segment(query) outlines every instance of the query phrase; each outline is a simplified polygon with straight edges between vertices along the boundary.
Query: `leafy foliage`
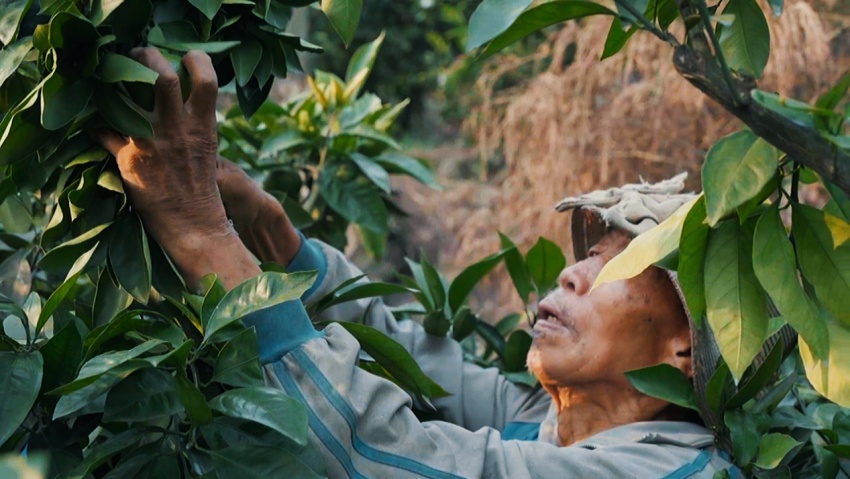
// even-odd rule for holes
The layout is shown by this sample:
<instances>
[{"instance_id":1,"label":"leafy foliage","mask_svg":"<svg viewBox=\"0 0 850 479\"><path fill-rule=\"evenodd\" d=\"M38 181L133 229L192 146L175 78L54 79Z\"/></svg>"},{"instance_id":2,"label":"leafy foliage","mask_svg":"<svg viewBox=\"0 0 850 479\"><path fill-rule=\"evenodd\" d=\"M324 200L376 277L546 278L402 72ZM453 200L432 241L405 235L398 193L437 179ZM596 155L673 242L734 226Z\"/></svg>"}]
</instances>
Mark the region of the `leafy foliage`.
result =
<instances>
[{"instance_id":1,"label":"leafy foliage","mask_svg":"<svg viewBox=\"0 0 850 479\"><path fill-rule=\"evenodd\" d=\"M381 257L388 232L390 213L400 209L393 204L390 174L404 174L435 187L433 174L423 162L405 155L388 131L408 102L386 105L374 94L361 92L384 41L383 34L372 42L361 46L352 57L344 80L330 73L317 71L315 77L309 77L310 91L292 99L282 106L266 102L250 120L245 120L237 106L227 113L225 121L220 124L221 154L244 165L250 174L263 182L265 189L278 197L295 225L307 234L342 249L346 243L345 232L351 222L358 226L368 251L376 257Z\"/></svg>"},{"instance_id":2,"label":"leafy foliage","mask_svg":"<svg viewBox=\"0 0 850 479\"><path fill-rule=\"evenodd\" d=\"M737 464L755 476L836 477L839 473L839 457L848 457L844 429L850 403L847 315L850 286L847 273L850 230L845 173L834 173L850 146L846 130L844 105L850 79L846 74L813 105L755 89L746 97L739 93L745 83L748 93L769 62L770 32L761 7L754 0L731 0L719 14L702 0L680 2L615 0L617 9L602 57L614 56L637 30L647 31L676 48L675 63L686 78L752 126L721 139L707 152L702 175L704 194L660 225L635 239L628 248L606 265L595 284L631 277L653 264L676 268L688 307L698 325L705 317L720 347L722 362L707 387L705 400L722 420L715 431L720 444L732 453ZM471 20L470 31L482 32L471 47L482 46L483 55L494 54L507 45L503 38L517 38L544 27L521 20L553 2L534 7L521 0L507 2L507 14L495 21L486 14L499 0L485 0ZM694 392L686 382L663 365L629 373L633 385L646 393L686 407L694 406ZM799 138L807 137L833 151L832 173L802 151L788 152L789 145L770 135L769 123L789 125ZM820 182L833 199L821 209L802 203L797 192L803 174ZM753 363L766 341L786 323L800 334L799 349L772 339L770 353ZM692 51L708 56L711 72L692 75ZM687 35L679 40L667 30L682 8ZM782 12L781 1L769 3L776 15ZM771 318L769 305L775 305L782 317Z\"/></svg>"}]
</instances>

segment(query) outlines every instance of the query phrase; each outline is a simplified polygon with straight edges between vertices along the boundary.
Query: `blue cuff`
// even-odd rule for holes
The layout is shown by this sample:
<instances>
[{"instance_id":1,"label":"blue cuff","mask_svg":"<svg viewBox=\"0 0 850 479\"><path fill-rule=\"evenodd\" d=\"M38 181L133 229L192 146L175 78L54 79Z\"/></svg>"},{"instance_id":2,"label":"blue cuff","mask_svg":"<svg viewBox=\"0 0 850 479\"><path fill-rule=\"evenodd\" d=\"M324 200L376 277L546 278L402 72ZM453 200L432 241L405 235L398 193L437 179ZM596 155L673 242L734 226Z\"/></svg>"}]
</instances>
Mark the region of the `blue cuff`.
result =
<instances>
[{"instance_id":1,"label":"blue cuff","mask_svg":"<svg viewBox=\"0 0 850 479\"><path fill-rule=\"evenodd\" d=\"M308 341L322 336L324 334L314 328L301 301L292 300L247 315L243 319L246 326L255 328L259 342L259 357L262 364L267 364L277 361L289 352Z\"/></svg>"},{"instance_id":2,"label":"blue cuff","mask_svg":"<svg viewBox=\"0 0 850 479\"><path fill-rule=\"evenodd\" d=\"M298 231L301 241L301 245L296 255L287 267L288 272L312 271L314 270L318 271L317 278L311 287L302 295L302 299L307 299L317 290L323 281L327 272L327 259L319 246L306 238L301 231Z\"/></svg>"}]
</instances>

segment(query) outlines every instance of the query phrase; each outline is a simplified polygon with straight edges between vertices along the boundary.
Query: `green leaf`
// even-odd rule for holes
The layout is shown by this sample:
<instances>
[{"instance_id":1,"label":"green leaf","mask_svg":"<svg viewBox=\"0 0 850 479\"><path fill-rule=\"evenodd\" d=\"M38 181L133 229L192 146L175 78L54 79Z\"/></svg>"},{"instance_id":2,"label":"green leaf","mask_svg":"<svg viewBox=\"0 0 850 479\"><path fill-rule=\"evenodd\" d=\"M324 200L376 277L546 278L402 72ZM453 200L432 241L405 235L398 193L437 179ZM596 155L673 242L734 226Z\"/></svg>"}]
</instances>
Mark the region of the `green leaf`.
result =
<instances>
[{"instance_id":1,"label":"green leaf","mask_svg":"<svg viewBox=\"0 0 850 479\"><path fill-rule=\"evenodd\" d=\"M390 174L404 174L414 178L423 183L434 188L440 188L435 179L433 171L426 166L420 161L403 154L397 151L387 151L372 159L385 168Z\"/></svg>"},{"instance_id":2,"label":"green leaf","mask_svg":"<svg viewBox=\"0 0 850 479\"><path fill-rule=\"evenodd\" d=\"M818 300L839 320L850 326L850 240L850 225L839 218L812 207L797 203L793 204L792 230L796 241L797 253L800 269L805 277L813 287Z\"/></svg>"},{"instance_id":3,"label":"green leaf","mask_svg":"<svg viewBox=\"0 0 850 479\"><path fill-rule=\"evenodd\" d=\"M752 414L739 409L726 412L724 416L724 423L728 427L732 441L732 446L736 464L748 464L757 454L762 433L767 430L769 419L766 414Z\"/></svg>"},{"instance_id":4,"label":"green leaf","mask_svg":"<svg viewBox=\"0 0 850 479\"><path fill-rule=\"evenodd\" d=\"M43 359L38 350L23 354L8 352L0 352L0 387L6 400L0 401L0 444L6 441L17 429L26 418L38 395L41 385L43 374Z\"/></svg>"},{"instance_id":5,"label":"green leaf","mask_svg":"<svg viewBox=\"0 0 850 479\"><path fill-rule=\"evenodd\" d=\"M779 369L783 359L784 342L781 338L774 345L771 350L762 363L758 368L744 384L740 384L737 391L728 401L725 406L726 409L734 409L744 405L748 401L753 398L763 390L774 377Z\"/></svg>"},{"instance_id":6,"label":"green leaf","mask_svg":"<svg viewBox=\"0 0 850 479\"><path fill-rule=\"evenodd\" d=\"M434 309L438 310L443 309L447 302L447 286L443 278L433 265L432 266L423 255L421 263L422 274L427 288L433 301Z\"/></svg>"},{"instance_id":7,"label":"green leaf","mask_svg":"<svg viewBox=\"0 0 850 479\"><path fill-rule=\"evenodd\" d=\"M358 24L360 20L361 13L363 6L363 0L321 0L321 8L329 20L332 26L342 39L347 48L352 42Z\"/></svg>"},{"instance_id":8,"label":"green leaf","mask_svg":"<svg viewBox=\"0 0 850 479\"><path fill-rule=\"evenodd\" d=\"M526 370L526 365L527 355L532 343L532 338L526 331L520 330L516 330L511 333L506 342L505 348L504 359L505 370L513 372L520 372Z\"/></svg>"},{"instance_id":9,"label":"green leaf","mask_svg":"<svg viewBox=\"0 0 850 479\"><path fill-rule=\"evenodd\" d=\"M616 2L616 4L618 15L622 22L623 27L627 27L639 24L638 18L628 10L622 6L620 2ZM638 12L645 12L650 3L649 0L619 0L630 5Z\"/></svg>"},{"instance_id":10,"label":"green leaf","mask_svg":"<svg viewBox=\"0 0 850 479\"><path fill-rule=\"evenodd\" d=\"M238 85L243 86L249 82L261 59L263 47L258 41L244 41L230 51L230 58L235 74Z\"/></svg>"},{"instance_id":11,"label":"green leaf","mask_svg":"<svg viewBox=\"0 0 850 479\"><path fill-rule=\"evenodd\" d=\"M364 175L376 186L382 191L387 194L391 194L391 185L389 175L385 169L379 164L363 154L352 152L348 156L357 166Z\"/></svg>"},{"instance_id":12,"label":"green leaf","mask_svg":"<svg viewBox=\"0 0 850 479\"><path fill-rule=\"evenodd\" d=\"M278 133L269 136L264 139L260 151L260 158L274 158L280 153L288 150L297 146L309 144L311 141L304 137L301 131L293 128L294 129L285 129Z\"/></svg>"},{"instance_id":13,"label":"green leaf","mask_svg":"<svg viewBox=\"0 0 850 479\"><path fill-rule=\"evenodd\" d=\"M797 331L813 349L816 356L826 360L829 348L828 330L818 311L818 307L806 294L800 285L795 254L779 212L778 205L774 205L771 209L764 213L759 220L754 234L753 257L753 265L755 274L765 291L769 294L780 313Z\"/></svg>"},{"instance_id":14,"label":"green leaf","mask_svg":"<svg viewBox=\"0 0 850 479\"><path fill-rule=\"evenodd\" d=\"M97 243L78 258L72 266L68 273L64 282L50 294L41 311L36 328L36 334L40 333L43 327L51 316L76 288L77 279L84 272L95 253L98 249L100 243Z\"/></svg>"},{"instance_id":15,"label":"green leaf","mask_svg":"<svg viewBox=\"0 0 850 479\"><path fill-rule=\"evenodd\" d=\"M800 126L815 128L814 120L812 115L813 107L807 103L784 97L774 93L770 93L754 89L751 92L752 99L764 107L786 117L790 121Z\"/></svg>"},{"instance_id":16,"label":"green leaf","mask_svg":"<svg viewBox=\"0 0 850 479\"><path fill-rule=\"evenodd\" d=\"M226 294L227 292L223 285L217 276L211 273L203 277L201 281L201 289L205 291L201 308L199 315L203 326L206 327L214 311Z\"/></svg>"},{"instance_id":17,"label":"green leaf","mask_svg":"<svg viewBox=\"0 0 850 479\"><path fill-rule=\"evenodd\" d=\"M721 14L726 15L733 15L734 18L731 25L723 28L719 39L722 52L729 67L734 70L752 75L757 78L761 77L769 56L770 48L770 32L762 10L755 0L730 0Z\"/></svg>"},{"instance_id":18,"label":"green leaf","mask_svg":"<svg viewBox=\"0 0 850 479\"><path fill-rule=\"evenodd\" d=\"M306 292L315 280L316 274L312 272L303 272L288 274L265 272L238 285L229 291L215 309L204 330L204 341L208 342L213 340L215 334L223 328L251 313L274 306L283 302L300 299L301 295Z\"/></svg>"},{"instance_id":19,"label":"green leaf","mask_svg":"<svg viewBox=\"0 0 850 479\"><path fill-rule=\"evenodd\" d=\"M491 41L510 27L532 2L532 0L483 0L475 10L470 18L469 23L466 50L468 52Z\"/></svg>"},{"instance_id":20,"label":"green leaf","mask_svg":"<svg viewBox=\"0 0 850 479\"><path fill-rule=\"evenodd\" d=\"M117 314L129 307L133 300L132 296L125 290L118 285L113 279L108 268L103 268L98 279L94 301L92 308L93 317L95 326L100 326L108 323Z\"/></svg>"},{"instance_id":21,"label":"green leaf","mask_svg":"<svg viewBox=\"0 0 850 479\"><path fill-rule=\"evenodd\" d=\"M449 306L452 311L457 311L464 302L475 286L497 265L501 262L507 250L489 256L465 268L451 283L448 296Z\"/></svg>"},{"instance_id":22,"label":"green leaf","mask_svg":"<svg viewBox=\"0 0 850 479\"><path fill-rule=\"evenodd\" d=\"M108 252L109 263L119 285L141 303L146 304L149 298L151 287L151 258L146 236L140 219L137 215L133 214L125 217L116 224L116 228L120 231L121 235L114 235L110 240Z\"/></svg>"},{"instance_id":23,"label":"green leaf","mask_svg":"<svg viewBox=\"0 0 850 479\"><path fill-rule=\"evenodd\" d=\"M506 345L506 342L500 331L492 325L483 321L477 321L475 330L486 344L501 357L503 357Z\"/></svg>"},{"instance_id":24,"label":"green leaf","mask_svg":"<svg viewBox=\"0 0 850 479\"><path fill-rule=\"evenodd\" d=\"M328 204L332 208L344 218L372 231L378 233L385 233L388 229L388 213L380 192L369 179L359 173L356 165L349 161L335 163L327 166L321 171L319 178L319 192Z\"/></svg>"},{"instance_id":25,"label":"green leaf","mask_svg":"<svg viewBox=\"0 0 850 479\"><path fill-rule=\"evenodd\" d=\"M772 469L776 468L787 454L801 443L786 434L776 433L772 433L764 435L761 440L759 446L758 454L754 464L763 469Z\"/></svg>"},{"instance_id":26,"label":"green leaf","mask_svg":"<svg viewBox=\"0 0 850 479\"><path fill-rule=\"evenodd\" d=\"M25 15L32 5L32 0L8 0L0 9L0 42L4 45L8 45L16 38Z\"/></svg>"},{"instance_id":27,"label":"green leaf","mask_svg":"<svg viewBox=\"0 0 850 479\"><path fill-rule=\"evenodd\" d=\"M212 20L221 7L224 0L189 0L189 2L199 10L207 19Z\"/></svg>"},{"instance_id":28,"label":"green leaf","mask_svg":"<svg viewBox=\"0 0 850 479\"><path fill-rule=\"evenodd\" d=\"M717 341L720 351L734 377L739 380L757 353L766 338L769 321L766 298L754 274L752 264L752 236L736 221L726 221L717 229L710 231L705 261L705 291L708 322Z\"/></svg>"},{"instance_id":29,"label":"green leaf","mask_svg":"<svg viewBox=\"0 0 850 479\"><path fill-rule=\"evenodd\" d=\"M668 364L656 365L626 372L626 376L630 382L637 390L646 395L662 399L673 404L698 411L694 389L691 382L682 371Z\"/></svg>"},{"instance_id":30,"label":"green leaf","mask_svg":"<svg viewBox=\"0 0 850 479\"><path fill-rule=\"evenodd\" d=\"M707 216L704 197L700 197L688 213L683 222L679 245L679 262L677 270L679 285L684 295L691 315L696 325L700 325L706 309L705 300L704 271L705 255L710 227L706 224Z\"/></svg>"},{"instance_id":31,"label":"green leaf","mask_svg":"<svg viewBox=\"0 0 850 479\"><path fill-rule=\"evenodd\" d=\"M845 97L850 86L850 72L846 72L831 89L819 97L815 103L815 107L825 110L832 110L836 108L841 101Z\"/></svg>"},{"instance_id":32,"label":"green leaf","mask_svg":"<svg viewBox=\"0 0 850 479\"><path fill-rule=\"evenodd\" d=\"M138 138L148 138L153 136L153 129L142 110L122 94L110 88L95 88L93 97L98 110L106 121L115 129L127 136Z\"/></svg>"},{"instance_id":33,"label":"green leaf","mask_svg":"<svg viewBox=\"0 0 850 479\"><path fill-rule=\"evenodd\" d=\"M430 398L438 398L450 395L442 387L426 376L419 366L416 361L404 347L377 329L361 324L345 322L339 322L338 325L342 327L358 340L362 349L379 363L403 388L416 394Z\"/></svg>"},{"instance_id":34,"label":"green leaf","mask_svg":"<svg viewBox=\"0 0 850 479\"><path fill-rule=\"evenodd\" d=\"M495 37L488 45L479 58L486 58L529 35L549 26L569 20L595 15L614 15L613 11L597 3L583 0L556 0L535 6L522 13L510 26L507 30Z\"/></svg>"},{"instance_id":35,"label":"green leaf","mask_svg":"<svg viewBox=\"0 0 850 479\"><path fill-rule=\"evenodd\" d=\"M149 432L142 428L132 428L111 437L105 441L94 445L89 448L86 456L83 460L69 475L70 477L79 478L87 477L92 471L105 462L111 457L138 444Z\"/></svg>"},{"instance_id":36,"label":"green leaf","mask_svg":"<svg viewBox=\"0 0 850 479\"><path fill-rule=\"evenodd\" d=\"M215 361L213 375L210 380L237 387L247 387L263 385L263 375L259 359L259 349L257 336L254 329L246 329L235 336L228 342L222 348Z\"/></svg>"},{"instance_id":37,"label":"green leaf","mask_svg":"<svg viewBox=\"0 0 850 479\"><path fill-rule=\"evenodd\" d=\"M239 445L209 452L210 456L218 477L252 479L289 478L318 479L322 477L292 454L279 448L263 445Z\"/></svg>"},{"instance_id":38,"label":"green leaf","mask_svg":"<svg viewBox=\"0 0 850 479\"><path fill-rule=\"evenodd\" d=\"M592 287L594 289L605 283L627 279L637 276L647 268L672 254L679 246L685 220L696 203L702 197L700 196L682 205L669 217L656 226L634 238L623 251L606 263L598 275Z\"/></svg>"},{"instance_id":39,"label":"green leaf","mask_svg":"<svg viewBox=\"0 0 850 479\"><path fill-rule=\"evenodd\" d=\"M361 46L355 51L350 60L346 71L345 80L347 84L351 83L357 78L361 88L370 74L385 37L385 31L382 32L376 39ZM358 96L360 88L350 91L350 97L354 98Z\"/></svg>"},{"instance_id":40,"label":"green leaf","mask_svg":"<svg viewBox=\"0 0 850 479\"><path fill-rule=\"evenodd\" d=\"M604 60L615 55L621 51L634 33L639 29L633 26L625 30L622 22L620 18L616 17L612 22L611 26L608 33L600 60Z\"/></svg>"},{"instance_id":41,"label":"green leaf","mask_svg":"<svg viewBox=\"0 0 850 479\"><path fill-rule=\"evenodd\" d=\"M211 409L227 416L254 422L268 427L278 432L292 441L299 446L307 446L307 414L304 406L298 400L286 395L282 390L266 387L251 387L226 391L208 402Z\"/></svg>"},{"instance_id":42,"label":"green leaf","mask_svg":"<svg viewBox=\"0 0 850 479\"><path fill-rule=\"evenodd\" d=\"M320 299L316 304L315 315L338 304L357 300L365 298L378 297L396 294L412 293L415 291L403 286L390 283L374 282L362 282L349 284L339 288L331 293Z\"/></svg>"},{"instance_id":43,"label":"green leaf","mask_svg":"<svg viewBox=\"0 0 850 479\"><path fill-rule=\"evenodd\" d=\"M43 126L49 130L56 130L71 122L85 109L88 104L93 92L92 84L86 79L82 79L69 83L65 77L61 76L58 72L54 72L46 81L41 91L42 99L41 121Z\"/></svg>"},{"instance_id":44,"label":"green leaf","mask_svg":"<svg viewBox=\"0 0 850 479\"><path fill-rule=\"evenodd\" d=\"M147 40L152 45L181 52L187 52L191 50L199 50L209 54L214 54L223 53L238 45L240 41L202 41L196 38L189 38L183 34L186 32L170 30L164 25L157 25L150 29Z\"/></svg>"},{"instance_id":45,"label":"green leaf","mask_svg":"<svg viewBox=\"0 0 850 479\"><path fill-rule=\"evenodd\" d=\"M72 320L53 335L50 339L39 348L44 364L44 372L41 391L49 391L73 380L82 359L83 347L82 338L77 324Z\"/></svg>"},{"instance_id":46,"label":"green leaf","mask_svg":"<svg viewBox=\"0 0 850 479\"><path fill-rule=\"evenodd\" d=\"M132 82L139 82L151 84L155 83L158 76L156 72L128 57L113 53L107 53L103 58L100 65L100 79L108 83L114 83L123 81Z\"/></svg>"},{"instance_id":47,"label":"green leaf","mask_svg":"<svg viewBox=\"0 0 850 479\"><path fill-rule=\"evenodd\" d=\"M111 389L107 396L103 419L104 422L146 422L153 419L178 413L184 410L173 376L166 371L151 368L137 371L126 378Z\"/></svg>"},{"instance_id":48,"label":"green leaf","mask_svg":"<svg viewBox=\"0 0 850 479\"><path fill-rule=\"evenodd\" d=\"M192 424L196 426L206 424L212 421L212 412L206 401L204 394L187 378L184 371L179 371L176 377L179 395Z\"/></svg>"},{"instance_id":49,"label":"green leaf","mask_svg":"<svg viewBox=\"0 0 850 479\"><path fill-rule=\"evenodd\" d=\"M31 37L26 37L0 50L0 86L2 86L5 82L18 68L26 56L33 48ZM2 27L0 25L0 32L7 32ZM0 23L2 23L2 18L0 18Z\"/></svg>"},{"instance_id":50,"label":"green leaf","mask_svg":"<svg viewBox=\"0 0 850 479\"><path fill-rule=\"evenodd\" d=\"M510 277L517 292L524 304L528 303L530 293L535 289L525 260L516 245L505 235L499 232L500 240L504 253L504 261Z\"/></svg>"},{"instance_id":51,"label":"green leaf","mask_svg":"<svg viewBox=\"0 0 850 479\"><path fill-rule=\"evenodd\" d=\"M362 123L353 127L345 129L340 132L340 136L352 136L377 142L391 148L398 150L402 149L400 145L390 136L382 131Z\"/></svg>"},{"instance_id":52,"label":"green leaf","mask_svg":"<svg viewBox=\"0 0 850 479\"><path fill-rule=\"evenodd\" d=\"M721 219L735 211L735 209L757 195L774 176L778 167L779 151L749 130L743 130L725 137L714 144L709 151L702 169L702 180L709 223L713 228Z\"/></svg>"},{"instance_id":53,"label":"green leaf","mask_svg":"<svg viewBox=\"0 0 850 479\"><path fill-rule=\"evenodd\" d=\"M541 295L546 291L556 286L557 280L561 272L566 266L566 259L561 249L558 245L551 241L539 236L537 243L531 248L526 256L526 262L529 273Z\"/></svg>"}]
</instances>

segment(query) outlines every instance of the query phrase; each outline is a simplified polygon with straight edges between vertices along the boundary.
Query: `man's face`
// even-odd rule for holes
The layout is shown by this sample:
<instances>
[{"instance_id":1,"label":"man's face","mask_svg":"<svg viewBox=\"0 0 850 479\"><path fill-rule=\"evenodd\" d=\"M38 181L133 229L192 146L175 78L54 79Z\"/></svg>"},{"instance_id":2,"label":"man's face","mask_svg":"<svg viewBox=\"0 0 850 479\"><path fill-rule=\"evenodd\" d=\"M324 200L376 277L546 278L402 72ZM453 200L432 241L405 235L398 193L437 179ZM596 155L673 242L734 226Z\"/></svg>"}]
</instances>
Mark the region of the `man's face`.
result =
<instances>
[{"instance_id":1,"label":"man's face","mask_svg":"<svg viewBox=\"0 0 850 479\"><path fill-rule=\"evenodd\" d=\"M591 287L603 266L628 245L631 238L615 230L589 250L587 258L563 270L559 278L559 287L539 303L539 319L533 329L534 343L528 358L529 367L545 387L591 387L605 384L629 387L623 372L664 362L679 366L690 354L688 322L672 283L665 272L653 266L635 278L605 284L590 292Z\"/></svg>"}]
</instances>

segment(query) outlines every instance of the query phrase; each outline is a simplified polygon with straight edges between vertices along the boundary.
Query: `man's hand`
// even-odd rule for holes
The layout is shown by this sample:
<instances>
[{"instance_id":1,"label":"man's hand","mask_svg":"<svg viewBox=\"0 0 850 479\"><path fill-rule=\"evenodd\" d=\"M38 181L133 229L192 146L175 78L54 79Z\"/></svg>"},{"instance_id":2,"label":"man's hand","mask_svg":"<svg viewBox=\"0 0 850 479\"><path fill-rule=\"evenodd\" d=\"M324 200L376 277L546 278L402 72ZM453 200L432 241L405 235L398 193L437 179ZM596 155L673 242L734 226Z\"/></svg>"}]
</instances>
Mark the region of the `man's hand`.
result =
<instances>
[{"instance_id":1,"label":"man's hand","mask_svg":"<svg viewBox=\"0 0 850 479\"><path fill-rule=\"evenodd\" d=\"M217 173L217 182L225 208L243 242L261 261L274 262L288 266L299 250L301 239L277 199L266 192L238 166L227 160L220 158Z\"/></svg>"},{"instance_id":2,"label":"man's hand","mask_svg":"<svg viewBox=\"0 0 850 479\"><path fill-rule=\"evenodd\" d=\"M182 59L191 79L191 93L185 105L182 99L180 81L177 74L156 48L131 50L131 57L160 74L155 85L154 111L150 117L154 132L153 138L126 138L113 131L100 131L95 136L106 149L115 156L131 204L141 217L146 228L175 262L190 287L195 287L204 274L216 272L228 288L260 272L229 226L216 184L217 140L215 112L217 93L217 79L210 58L202 52L190 52Z\"/></svg>"}]
</instances>

